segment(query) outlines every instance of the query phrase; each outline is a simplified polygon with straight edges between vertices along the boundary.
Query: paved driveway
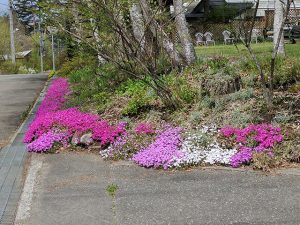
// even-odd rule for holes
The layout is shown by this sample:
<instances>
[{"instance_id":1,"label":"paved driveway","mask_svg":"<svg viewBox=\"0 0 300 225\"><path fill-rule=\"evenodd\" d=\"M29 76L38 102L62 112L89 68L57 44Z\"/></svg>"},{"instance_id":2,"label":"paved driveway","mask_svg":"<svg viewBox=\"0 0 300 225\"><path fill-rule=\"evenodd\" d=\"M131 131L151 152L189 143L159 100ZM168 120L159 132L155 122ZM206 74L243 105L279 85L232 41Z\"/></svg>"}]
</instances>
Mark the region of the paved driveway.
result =
<instances>
[{"instance_id":1,"label":"paved driveway","mask_svg":"<svg viewBox=\"0 0 300 225\"><path fill-rule=\"evenodd\" d=\"M47 75L43 74L35 74L33 75L0 75L0 147L7 142L9 138L14 132L18 127L21 121L22 115L28 108L33 102L44 85L47 79Z\"/></svg>"},{"instance_id":2,"label":"paved driveway","mask_svg":"<svg viewBox=\"0 0 300 225\"><path fill-rule=\"evenodd\" d=\"M112 163L103 161L98 155L79 153L47 154L43 155L33 154L31 168L25 186L21 203L21 208L16 225L52 225L56 224L65 225L231 225L300 225L300 176L292 175L267 175L259 173L242 171L212 170L195 169L188 171L163 171L141 168L125 162ZM111 183L119 186L115 200L108 196L106 189Z\"/></svg>"}]
</instances>

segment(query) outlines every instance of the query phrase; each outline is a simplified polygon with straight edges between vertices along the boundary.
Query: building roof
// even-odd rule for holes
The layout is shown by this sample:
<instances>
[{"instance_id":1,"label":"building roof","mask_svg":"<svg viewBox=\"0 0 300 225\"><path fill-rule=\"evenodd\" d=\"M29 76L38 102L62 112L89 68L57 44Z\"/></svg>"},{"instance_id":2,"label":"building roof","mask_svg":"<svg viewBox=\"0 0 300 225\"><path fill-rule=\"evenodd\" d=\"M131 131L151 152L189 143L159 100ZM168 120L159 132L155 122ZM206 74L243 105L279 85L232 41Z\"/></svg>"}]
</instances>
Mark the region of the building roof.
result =
<instances>
[{"instance_id":1,"label":"building roof","mask_svg":"<svg viewBox=\"0 0 300 225\"><path fill-rule=\"evenodd\" d=\"M251 8L253 4L253 1L237 0L209 0L208 4L210 9L215 8L222 6L231 6L238 10L238 12ZM186 17L189 18L199 18L204 17L204 4L205 4L203 0L189 0L191 1L186 1L184 5L186 6Z\"/></svg>"},{"instance_id":2,"label":"building roof","mask_svg":"<svg viewBox=\"0 0 300 225\"><path fill-rule=\"evenodd\" d=\"M26 50L28 51L18 52L16 53L16 57L19 58L24 58L29 55L31 54L32 50Z\"/></svg>"},{"instance_id":3,"label":"building roof","mask_svg":"<svg viewBox=\"0 0 300 225\"><path fill-rule=\"evenodd\" d=\"M17 52L16 54L16 58L18 59L22 59L30 55L32 51L33 50L26 50L28 51ZM9 60L11 57L11 55L0 55L0 60Z\"/></svg>"},{"instance_id":4,"label":"building roof","mask_svg":"<svg viewBox=\"0 0 300 225\"><path fill-rule=\"evenodd\" d=\"M184 1L184 5L186 8L186 14L187 18L200 17L200 18L204 16L204 1L202 0L186 0ZM235 7L242 11L250 6L250 7L255 4L255 0L209 0L209 6L213 8L219 6L226 5ZM259 17L265 16L265 11L268 10L274 10L275 4L275 0L260 0L257 15ZM294 0L291 6L291 9L300 9L300 0Z\"/></svg>"}]
</instances>

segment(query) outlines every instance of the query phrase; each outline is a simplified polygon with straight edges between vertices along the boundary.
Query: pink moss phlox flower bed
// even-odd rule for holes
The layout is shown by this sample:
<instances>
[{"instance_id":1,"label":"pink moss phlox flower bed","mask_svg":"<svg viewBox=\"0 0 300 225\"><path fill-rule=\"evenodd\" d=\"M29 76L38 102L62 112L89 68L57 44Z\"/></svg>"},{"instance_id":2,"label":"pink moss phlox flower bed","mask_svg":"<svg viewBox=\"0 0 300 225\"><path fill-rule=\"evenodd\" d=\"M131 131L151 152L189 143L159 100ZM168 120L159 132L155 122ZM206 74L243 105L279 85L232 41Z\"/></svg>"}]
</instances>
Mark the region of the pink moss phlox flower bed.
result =
<instances>
[{"instance_id":1,"label":"pink moss phlox flower bed","mask_svg":"<svg viewBox=\"0 0 300 225\"><path fill-rule=\"evenodd\" d=\"M62 143L65 145L67 145L68 136L63 132L56 132L53 130L51 130L46 133L42 134L39 138L28 144L27 147L29 152L46 152L52 148L55 143Z\"/></svg>"},{"instance_id":2,"label":"pink moss phlox flower bed","mask_svg":"<svg viewBox=\"0 0 300 225\"><path fill-rule=\"evenodd\" d=\"M103 120L101 121L97 121L94 125L91 130L93 135L93 139L101 142L102 145L107 145L105 144L113 143L116 139L118 137L126 134L126 123L122 122L120 123L116 126L111 126L107 121Z\"/></svg>"},{"instance_id":3,"label":"pink moss phlox flower bed","mask_svg":"<svg viewBox=\"0 0 300 225\"><path fill-rule=\"evenodd\" d=\"M180 158L182 154L179 149L182 141L181 137L181 133L182 129L177 127L172 129L172 127L167 129L159 134L155 141L148 147L142 150L133 156L133 161L139 165L148 168L152 167L155 168L163 167L165 170L169 167L175 157Z\"/></svg>"},{"instance_id":4,"label":"pink moss phlox flower bed","mask_svg":"<svg viewBox=\"0 0 300 225\"><path fill-rule=\"evenodd\" d=\"M44 99L38 110L35 118L29 127L25 135L24 142L28 144L29 151L40 152L48 151L57 142L65 144L71 139L74 134L80 135L88 132L92 132L92 138L104 145L114 141L116 137L117 137L125 132L125 126L122 122L117 126L111 126L106 120L101 120L99 116L94 114L81 112L80 110L76 108L62 109L64 104L66 95L70 92L68 81L64 78L58 78L52 82Z\"/></svg>"},{"instance_id":5,"label":"pink moss phlox flower bed","mask_svg":"<svg viewBox=\"0 0 300 225\"><path fill-rule=\"evenodd\" d=\"M148 123L140 123L136 126L135 130L136 134L155 134L155 128L154 130L152 124Z\"/></svg>"},{"instance_id":6,"label":"pink moss phlox flower bed","mask_svg":"<svg viewBox=\"0 0 300 225\"><path fill-rule=\"evenodd\" d=\"M46 95L37 111L36 116L37 117L46 114L50 112L54 112L60 110L63 106L66 100L65 97L69 92L70 94L70 90L68 82L66 78L58 78L53 81L48 90Z\"/></svg>"},{"instance_id":7,"label":"pink moss phlox flower bed","mask_svg":"<svg viewBox=\"0 0 300 225\"><path fill-rule=\"evenodd\" d=\"M258 124L256 125L254 124L242 129L236 128L229 126L224 127L220 131L223 136L227 138L233 138L235 143L239 146L239 152L233 156L232 155L231 162L231 167L238 167L245 163L249 163L252 159L254 153L267 152L271 157L272 153L272 148L275 144L283 141L283 136L281 133L281 129L273 126L269 124Z\"/></svg>"}]
</instances>

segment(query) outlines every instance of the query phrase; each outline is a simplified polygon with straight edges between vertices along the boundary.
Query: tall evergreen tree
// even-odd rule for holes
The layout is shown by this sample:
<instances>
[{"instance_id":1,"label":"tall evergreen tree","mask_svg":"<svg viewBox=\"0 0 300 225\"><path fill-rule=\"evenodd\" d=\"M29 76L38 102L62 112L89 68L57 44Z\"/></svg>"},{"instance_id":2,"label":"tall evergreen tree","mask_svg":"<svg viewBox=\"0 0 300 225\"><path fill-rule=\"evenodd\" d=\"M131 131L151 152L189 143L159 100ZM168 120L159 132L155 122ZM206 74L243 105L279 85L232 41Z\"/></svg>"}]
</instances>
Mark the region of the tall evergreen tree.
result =
<instances>
[{"instance_id":1,"label":"tall evergreen tree","mask_svg":"<svg viewBox=\"0 0 300 225\"><path fill-rule=\"evenodd\" d=\"M19 20L24 24L28 31L31 31L36 28L35 27L37 18L36 13L37 13L39 9L38 2L39 4L39 0L14 0L13 2L14 8L17 14Z\"/></svg>"}]
</instances>

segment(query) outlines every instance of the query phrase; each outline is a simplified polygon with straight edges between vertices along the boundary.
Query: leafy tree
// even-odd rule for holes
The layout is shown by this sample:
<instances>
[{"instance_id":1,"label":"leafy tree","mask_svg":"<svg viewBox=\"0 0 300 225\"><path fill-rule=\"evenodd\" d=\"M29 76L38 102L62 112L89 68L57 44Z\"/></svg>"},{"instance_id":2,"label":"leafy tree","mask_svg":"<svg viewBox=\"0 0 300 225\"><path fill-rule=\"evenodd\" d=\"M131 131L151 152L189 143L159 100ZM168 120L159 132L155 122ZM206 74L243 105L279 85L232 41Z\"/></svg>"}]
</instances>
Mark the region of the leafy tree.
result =
<instances>
[{"instance_id":1,"label":"leafy tree","mask_svg":"<svg viewBox=\"0 0 300 225\"><path fill-rule=\"evenodd\" d=\"M14 8L17 14L19 21L20 21L25 25L28 30L28 31L32 31L35 27L37 17L36 15L39 10L39 5L38 7L39 1L40 0L14 0L13 2Z\"/></svg>"},{"instance_id":2,"label":"leafy tree","mask_svg":"<svg viewBox=\"0 0 300 225\"><path fill-rule=\"evenodd\" d=\"M137 1L133 0L114 0L110 1L96 0L81 1L69 0L62 1L58 0L53 1L47 0L42 0L39 4L40 10L39 14L43 19L45 26L51 25L57 27L62 33L68 37L69 43L73 43L76 51L89 52L95 55L98 59L99 63L108 62L112 64L128 77L141 80L145 83L153 88L168 108L177 108L178 102L164 82L161 75L166 74L173 69L177 69L190 64L195 60L195 51L190 39L181 1L175 1L177 14L175 20L170 15L165 5L155 1L141 0ZM180 42L175 42L173 39L174 33L179 33Z\"/></svg>"}]
</instances>

